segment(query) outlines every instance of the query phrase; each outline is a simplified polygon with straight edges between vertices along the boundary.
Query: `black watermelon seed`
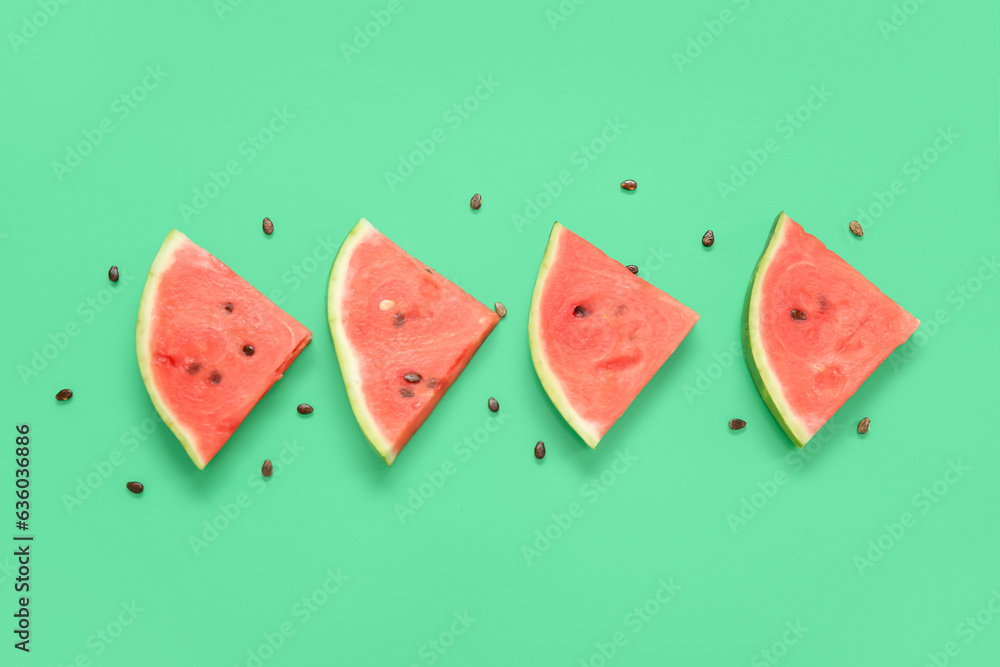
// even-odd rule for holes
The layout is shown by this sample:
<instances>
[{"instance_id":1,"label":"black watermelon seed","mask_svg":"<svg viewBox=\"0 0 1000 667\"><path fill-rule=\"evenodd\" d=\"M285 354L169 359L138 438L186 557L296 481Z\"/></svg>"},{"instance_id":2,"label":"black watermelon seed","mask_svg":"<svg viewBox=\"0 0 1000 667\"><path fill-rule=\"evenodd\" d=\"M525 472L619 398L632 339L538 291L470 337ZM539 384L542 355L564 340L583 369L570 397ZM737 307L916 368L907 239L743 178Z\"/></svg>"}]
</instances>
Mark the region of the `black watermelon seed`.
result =
<instances>
[{"instance_id":1,"label":"black watermelon seed","mask_svg":"<svg viewBox=\"0 0 1000 667\"><path fill-rule=\"evenodd\" d=\"M545 446L542 441L538 441L534 449L534 454L536 459L540 459L544 458L545 454Z\"/></svg>"},{"instance_id":2,"label":"black watermelon seed","mask_svg":"<svg viewBox=\"0 0 1000 667\"><path fill-rule=\"evenodd\" d=\"M303 415L312 413L314 409L311 405L304 403L298 405L297 408L298 413Z\"/></svg>"},{"instance_id":3,"label":"black watermelon seed","mask_svg":"<svg viewBox=\"0 0 1000 667\"><path fill-rule=\"evenodd\" d=\"M500 318L504 318L507 313L506 307L499 301L494 304L495 311Z\"/></svg>"},{"instance_id":4,"label":"black watermelon seed","mask_svg":"<svg viewBox=\"0 0 1000 667\"><path fill-rule=\"evenodd\" d=\"M708 230L703 236L702 241L703 246L707 247L711 247L714 243L714 233L712 230Z\"/></svg>"},{"instance_id":5,"label":"black watermelon seed","mask_svg":"<svg viewBox=\"0 0 1000 667\"><path fill-rule=\"evenodd\" d=\"M801 321L806 320L807 316L805 312L796 309L790 310L790 315L794 320Z\"/></svg>"},{"instance_id":6,"label":"black watermelon seed","mask_svg":"<svg viewBox=\"0 0 1000 667\"><path fill-rule=\"evenodd\" d=\"M494 397L490 397L488 401L488 406L490 411L496 413L499 409L499 403Z\"/></svg>"},{"instance_id":7,"label":"black watermelon seed","mask_svg":"<svg viewBox=\"0 0 1000 667\"><path fill-rule=\"evenodd\" d=\"M746 426L746 422L741 419L731 419L729 422L729 427L733 430L738 430L742 429Z\"/></svg>"},{"instance_id":8,"label":"black watermelon seed","mask_svg":"<svg viewBox=\"0 0 1000 667\"><path fill-rule=\"evenodd\" d=\"M393 315L393 323L394 327L399 328L403 326L405 322L405 316L403 312L398 312Z\"/></svg>"},{"instance_id":9,"label":"black watermelon seed","mask_svg":"<svg viewBox=\"0 0 1000 667\"><path fill-rule=\"evenodd\" d=\"M626 268L631 272L634 274L638 274L639 270L637 266L635 265L627 265Z\"/></svg>"},{"instance_id":10,"label":"black watermelon seed","mask_svg":"<svg viewBox=\"0 0 1000 667\"><path fill-rule=\"evenodd\" d=\"M117 265L112 265L109 270L108 274L109 280L116 283L119 279L119 271Z\"/></svg>"},{"instance_id":11,"label":"black watermelon seed","mask_svg":"<svg viewBox=\"0 0 1000 667\"><path fill-rule=\"evenodd\" d=\"M437 378L429 378L427 382L427 386L432 389L436 387L438 381Z\"/></svg>"},{"instance_id":12,"label":"black watermelon seed","mask_svg":"<svg viewBox=\"0 0 1000 667\"><path fill-rule=\"evenodd\" d=\"M57 393L55 397L57 401L65 401L69 399L73 396L72 390L68 389L62 389Z\"/></svg>"},{"instance_id":13,"label":"black watermelon seed","mask_svg":"<svg viewBox=\"0 0 1000 667\"><path fill-rule=\"evenodd\" d=\"M202 362L193 362L188 364L185 371L189 374L195 374L202 369Z\"/></svg>"},{"instance_id":14,"label":"black watermelon seed","mask_svg":"<svg viewBox=\"0 0 1000 667\"><path fill-rule=\"evenodd\" d=\"M578 305L574 309L573 313L575 317L580 318L586 317L589 314L586 308Z\"/></svg>"},{"instance_id":15,"label":"black watermelon seed","mask_svg":"<svg viewBox=\"0 0 1000 667\"><path fill-rule=\"evenodd\" d=\"M268 478L272 476L273 468L272 462L268 459L263 462L261 470L263 476Z\"/></svg>"},{"instance_id":16,"label":"black watermelon seed","mask_svg":"<svg viewBox=\"0 0 1000 667\"><path fill-rule=\"evenodd\" d=\"M402 397L409 398L413 397L415 395L413 391L407 387L403 387L398 391Z\"/></svg>"},{"instance_id":17,"label":"black watermelon seed","mask_svg":"<svg viewBox=\"0 0 1000 667\"><path fill-rule=\"evenodd\" d=\"M126 484L127 489L131 492L135 494L141 494L144 489L143 485L139 482L131 481Z\"/></svg>"},{"instance_id":18,"label":"black watermelon seed","mask_svg":"<svg viewBox=\"0 0 1000 667\"><path fill-rule=\"evenodd\" d=\"M234 308L233 304L231 302L227 302L223 304L223 308L228 312L233 312L233 308Z\"/></svg>"},{"instance_id":19,"label":"black watermelon seed","mask_svg":"<svg viewBox=\"0 0 1000 667\"><path fill-rule=\"evenodd\" d=\"M210 376L210 380L212 384L216 384L220 383L222 378L221 374L217 371L213 371Z\"/></svg>"},{"instance_id":20,"label":"black watermelon seed","mask_svg":"<svg viewBox=\"0 0 1000 667\"><path fill-rule=\"evenodd\" d=\"M859 422L857 429L859 434L865 434L869 431L870 425L870 419L866 417Z\"/></svg>"},{"instance_id":21,"label":"black watermelon seed","mask_svg":"<svg viewBox=\"0 0 1000 667\"><path fill-rule=\"evenodd\" d=\"M410 383L417 383L421 381L421 376L417 373L408 373L403 376L406 381Z\"/></svg>"},{"instance_id":22,"label":"black watermelon seed","mask_svg":"<svg viewBox=\"0 0 1000 667\"><path fill-rule=\"evenodd\" d=\"M477 193L470 199L470 205L473 210L477 210L481 207L482 203L482 199L481 194Z\"/></svg>"},{"instance_id":23,"label":"black watermelon seed","mask_svg":"<svg viewBox=\"0 0 1000 667\"><path fill-rule=\"evenodd\" d=\"M637 187L636 180L628 179L621 182L620 187L625 190L634 191Z\"/></svg>"},{"instance_id":24,"label":"black watermelon seed","mask_svg":"<svg viewBox=\"0 0 1000 667\"><path fill-rule=\"evenodd\" d=\"M262 226L263 230L266 235L271 235L274 230L274 226L272 222L267 216L263 218Z\"/></svg>"},{"instance_id":25,"label":"black watermelon seed","mask_svg":"<svg viewBox=\"0 0 1000 667\"><path fill-rule=\"evenodd\" d=\"M255 348L251 345L247 344L243 346L243 350L244 354L248 356L252 356L255 352Z\"/></svg>"},{"instance_id":26,"label":"black watermelon seed","mask_svg":"<svg viewBox=\"0 0 1000 667\"><path fill-rule=\"evenodd\" d=\"M855 220L850 222L849 226L850 230L855 236L859 237L863 237L863 230L860 224Z\"/></svg>"}]
</instances>

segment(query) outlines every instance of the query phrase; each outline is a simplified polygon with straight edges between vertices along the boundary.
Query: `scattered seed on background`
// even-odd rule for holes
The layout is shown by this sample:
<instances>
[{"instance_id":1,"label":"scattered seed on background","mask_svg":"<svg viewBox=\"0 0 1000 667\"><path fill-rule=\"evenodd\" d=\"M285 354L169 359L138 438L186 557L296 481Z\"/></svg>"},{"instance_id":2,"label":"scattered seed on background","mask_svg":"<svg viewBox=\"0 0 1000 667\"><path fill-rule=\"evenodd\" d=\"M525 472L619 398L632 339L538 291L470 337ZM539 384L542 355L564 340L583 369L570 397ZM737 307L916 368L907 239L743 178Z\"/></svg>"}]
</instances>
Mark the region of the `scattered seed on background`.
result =
<instances>
[{"instance_id":1,"label":"scattered seed on background","mask_svg":"<svg viewBox=\"0 0 1000 667\"><path fill-rule=\"evenodd\" d=\"M116 265L112 265L109 270L108 274L109 280L116 283L119 279L119 270Z\"/></svg>"},{"instance_id":2,"label":"scattered seed on background","mask_svg":"<svg viewBox=\"0 0 1000 667\"><path fill-rule=\"evenodd\" d=\"M297 408L298 413L303 415L313 413L313 407L308 404L304 403L298 405Z\"/></svg>"},{"instance_id":3,"label":"scattered seed on background","mask_svg":"<svg viewBox=\"0 0 1000 667\"><path fill-rule=\"evenodd\" d=\"M470 205L473 210L479 210L482 204L482 199L481 194L477 193L470 199Z\"/></svg>"},{"instance_id":4,"label":"scattered seed on background","mask_svg":"<svg viewBox=\"0 0 1000 667\"><path fill-rule=\"evenodd\" d=\"M637 266L635 265L627 265L626 268L631 272L634 274L638 274L639 270Z\"/></svg>"},{"instance_id":5,"label":"scattered seed on background","mask_svg":"<svg viewBox=\"0 0 1000 667\"><path fill-rule=\"evenodd\" d=\"M73 396L72 390L68 389L62 389L57 393L55 397L57 401L65 401L69 399Z\"/></svg>"},{"instance_id":6,"label":"scattered seed on background","mask_svg":"<svg viewBox=\"0 0 1000 667\"><path fill-rule=\"evenodd\" d=\"M417 383L421 381L421 376L417 373L408 373L403 376L405 380L410 383Z\"/></svg>"},{"instance_id":7,"label":"scattered seed on background","mask_svg":"<svg viewBox=\"0 0 1000 667\"><path fill-rule=\"evenodd\" d=\"M574 309L573 313L575 317L580 318L586 317L589 314L586 308L578 305Z\"/></svg>"},{"instance_id":8,"label":"scattered seed on background","mask_svg":"<svg viewBox=\"0 0 1000 667\"><path fill-rule=\"evenodd\" d=\"M736 418L729 421L729 427L733 430L738 430L742 429L746 426L746 422L744 420Z\"/></svg>"},{"instance_id":9,"label":"scattered seed on background","mask_svg":"<svg viewBox=\"0 0 1000 667\"><path fill-rule=\"evenodd\" d=\"M794 320L801 321L806 320L807 316L805 312L796 309L790 310L790 315Z\"/></svg>"},{"instance_id":10,"label":"scattered seed on background","mask_svg":"<svg viewBox=\"0 0 1000 667\"><path fill-rule=\"evenodd\" d=\"M542 459L545 455L545 446L543 441L538 441L534 449L534 454L537 459Z\"/></svg>"},{"instance_id":11,"label":"scattered seed on background","mask_svg":"<svg viewBox=\"0 0 1000 667\"><path fill-rule=\"evenodd\" d=\"M131 492L135 494L140 494L143 492L144 488L140 482L131 481L126 484L127 489Z\"/></svg>"},{"instance_id":12,"label":"scattered seed on background","mask_svg":"<svg viewBox=\"0 0 1000 667\"><path fill-rule=\"evenodd\" d=\"M865 434L869 431L870 425L870 419L866 417L859 422L857 429L859 434Z\"/></svg>"},{"instance_id":13,"label":"scattered seed on background","mask_svg":"<svg viewBox=\"0 0 1000 667\"><path fill-rule=\"evenodd\" d=\"M637 187L636 180L628 179L621 182L620 186L623 190L634 191Z\"/></svg>"},{"instance_id":14,"label":"scattered seed on background","mask_svg":"<svg viewBox=\"0 0 1000 667\"><path fill-rule=\"evenodd\" d=\"M272 222L268 216L263 218L262 226L263 230L266 235L271 235L274 230L274 226Z\"/></svg>"},{"instance_id":15,"label":"scattered seed on background","mask_svg":"<svg viewBox=\"0 0 1000 667\"><path fill-rule=\"evenodd\" d=\"M262 465L261 472L264 477L270 477L273 471L273 467L272 463L269 459L264 461Z\"/></svg>"},{"instance_id":16,"label":"scattered seed on background","mask_svg":"<svg viewBox=\"0 0 1000 667\"><path fill-rule=\"evenodd\" d=\"M488 401L488 407L491 412L498 412L499 408L499 403L494 397L490 397Z\"/></svg>"},{"instance_id":17,"label":"scattered seed on background","mask_svg":"<svg viewBox=\"0 0 1000 667\"><path fill-rule=\"evenodd\" d=\"M495 311L500 318L504 318L507 313L506 307L499 301L494 303Z\"/></svg>"},{"instance_id":18,"label":"scattered seed on background","mask_svg":"<svg viewBox=\"0 0 1000 667\"><path fill-rule=\"evenodd\" d=\"M863 237L863 230L860 224L856 220L852 220L849 225L850 230L855 236L859 237Z\"/></svg>"},{"instance_id":19,"label":"scattered seed on background","mask_svg":"<svg viewBox=\"0 0 1000 667\"><path fill-rule=\"evenodd\" d=\"M711 247L714 243L714 233L712 230L708 230L703 236L702 241L703 247Z\"/></svg>"},{"instance_id":20,"label":"scattered seed on background","mask_svg":"<svg viewBox=\"0 0 1000 667\"><path fill-rule=\"evenodd\" d=\"M255 351L255 349L252 345L248 344L243 346L243 350L244 354L248 356L252 356Z\"/></svg>"}]
</instances>

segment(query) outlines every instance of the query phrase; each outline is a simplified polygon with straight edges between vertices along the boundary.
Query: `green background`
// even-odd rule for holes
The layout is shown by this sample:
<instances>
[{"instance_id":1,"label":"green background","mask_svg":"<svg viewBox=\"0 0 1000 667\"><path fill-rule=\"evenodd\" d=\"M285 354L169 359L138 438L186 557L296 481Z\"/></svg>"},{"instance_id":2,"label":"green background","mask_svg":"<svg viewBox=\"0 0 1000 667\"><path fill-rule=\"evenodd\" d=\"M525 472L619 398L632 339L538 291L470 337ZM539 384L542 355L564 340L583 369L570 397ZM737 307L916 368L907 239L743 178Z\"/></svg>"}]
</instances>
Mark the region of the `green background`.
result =
<instances>
[{"instance_id":1,"label":"green background","mask_svg":"<svg viewBox=\"0 0 1000 667\"><path fill-rule=\"evenodd\" d=\"M4 3L4 215L0 227L4 368L0 508L13 530L13 425L27 421L32 435L32 653L16 652L6 624L2 664L286 665L927 664L992 665L1000 650L1000 563L997 411L998 247L997 3L753 1L600 3L514 2L214 3L51 2ZM176 226L311 328L315 339L205 471L198 471L151 407L136 365L133 327L146 272L165 234ZM360 216L483 302L504 301L510 312L390 470L365 443L348 404L326 321L326 283L333 252ZM775 215L783 209L925 324L872 376L805 453L797 453L760 400L736 347L745 286ZM552 221L559 220L700 313L701 321L595 452L583 445L548 401L532 369L525 331L531 290ZM10 556L0 557L0 608L10 624L16 598ZM391 185L386 176L435 135L411 174ZM276 461L276 475L262 486L258 470L265 457ZM490 422L486 399L499 398L504 423ZM283 626L293 631L275 652L265 646ZM398 512L421 490L428 496L412 515ZM852 218L866 225L861 241L846 232ZM115 288L104 277L112 263L123 273ZM322 587L337 572L345 581L330 595ZM129 479L146 484L142 497L124 490ZM276 223L272 238L259 230L264 214ZM63 386L76 392L67 404L52 399ZM531 453L539 438L549 450L541 463ZM864 438L853 427L865 415L873 422ZM738 434L725 425L734 416L749 422ZM309 418L294 411L303 400L316 406ZM617 187L627 177L640 183L634 194ZM699 241L708 228L717 236L709 251ZM467 206L474 192L484 194L480 212Z\"/></svg>"}]
</instances>

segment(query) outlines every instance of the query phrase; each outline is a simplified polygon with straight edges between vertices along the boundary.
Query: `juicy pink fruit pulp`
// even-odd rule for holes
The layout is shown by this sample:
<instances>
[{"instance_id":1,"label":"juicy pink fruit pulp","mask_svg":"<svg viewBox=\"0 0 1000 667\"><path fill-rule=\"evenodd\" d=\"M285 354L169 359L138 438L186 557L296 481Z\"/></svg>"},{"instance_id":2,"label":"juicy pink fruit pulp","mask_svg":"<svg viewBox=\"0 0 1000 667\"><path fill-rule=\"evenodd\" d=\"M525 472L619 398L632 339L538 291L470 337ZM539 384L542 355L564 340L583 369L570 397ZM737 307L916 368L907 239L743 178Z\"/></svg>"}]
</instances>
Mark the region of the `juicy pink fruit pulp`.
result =
<instances>
[{"instance_id":1,"label":"juicy pink fruit pulp","mask_svg":"<svg viewBox=\"0 0 1000 667\"><path fill-rule=\"evenodd\" d=\"M148 341L153 385L161 400L174 419L194 439L190 444L205 464L215 455L258 402L312 339L309 331L205 250L185 239L174 247L173 261L158 279ZM243 352L245 344L254 347L252 356Z\"/></svg>"},{"instance_id":2,"label":"juicy pink fruit pulp","mask_svg":"<svg viewBox=\"0 0 1000 667\"><path fill-rule=\"evenodd\" d=\"M498 322L499 317L456 285L428 268L372 227L352 253L341 290L340 313L347 341L358 364L365 407L384 438L391 443L394 457L422 424ZM409 382L403 377L409 374L420 375L419 382Z\"/></svg>"},{"instance_id":3,"label":"juicy pink fruit pulp","mask_svg":"<svg viewBox=\"0 0 1000 667\"><path fill-rule=\"evenodd\" d=\"M759 312L761 338L770 372L775 376L791 409L812 435L820 429L893 350L910 336L919 325L919 321L879 290L861 274L794 221L787 219L779 248L770 261L759 289L761 293ZM793 308L806 314L804 320L795 320L789 313Z\"/></svg>"}]
</instances>

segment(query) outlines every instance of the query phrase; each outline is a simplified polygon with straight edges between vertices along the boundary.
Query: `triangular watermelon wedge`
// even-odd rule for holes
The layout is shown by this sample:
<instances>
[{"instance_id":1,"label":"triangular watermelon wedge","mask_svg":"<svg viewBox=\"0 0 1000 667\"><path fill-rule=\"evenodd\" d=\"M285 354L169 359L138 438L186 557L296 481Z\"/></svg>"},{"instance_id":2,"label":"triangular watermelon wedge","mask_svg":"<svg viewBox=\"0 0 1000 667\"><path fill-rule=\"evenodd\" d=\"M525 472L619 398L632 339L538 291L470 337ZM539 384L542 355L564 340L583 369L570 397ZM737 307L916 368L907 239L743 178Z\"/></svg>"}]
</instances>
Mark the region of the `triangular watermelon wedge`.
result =
<instances>
[{"instance_id":1,"label":"triangular watermelon wedge","mask_svg":"<svg viewBox=\"0 0 1000 667\"><path fill-rule=\"evenodd\" d=\"M199 470L213 458L253 408L311 340L311 332L221 262L177 230L170 231L151 266L140 303L136 334L139 368L151 400L164 421L175 434Z\"/></svg>"},{"instance_id":2,"label":"triangular watermelon wedge","mask_svg":"<svg viewBox=\"0 0 1000 667\"><path fill-rule=\"evenodd\" d=\"M328 311L330 327L350 403L365 437L389 466L431 412L499 321L497 314L411 256L362 218L346 238L332 267L328 293Z\"/></svg>"},{"instance_id":3,"label":"triangular watermelon wedge","mask_svg":"<svg viewBox=\"0 0 1000 667\"><path fill-rule=\"evenodd\" d=\"M751 278L745 300L742 331L744 355L751 374L764 401L793 442L800 448L822 427L894 349L907 340L920 323L840 257L782 212L776 219L766 245Z\"/></svg>"},{"instance_id":4,"label":"triangular watermelon wedge","mask_svg":"<svg viewBox=\"0 0 1000 667\"><path fill-rule=\"evenodd\" d=\"M566 420L590 447L594 448L687 335L699 318L697 313L640 277L593 245L556 222L553 226L535 285L529 316L529 343L536 372L549 397Z\"/></svg>"}]
</instances>

